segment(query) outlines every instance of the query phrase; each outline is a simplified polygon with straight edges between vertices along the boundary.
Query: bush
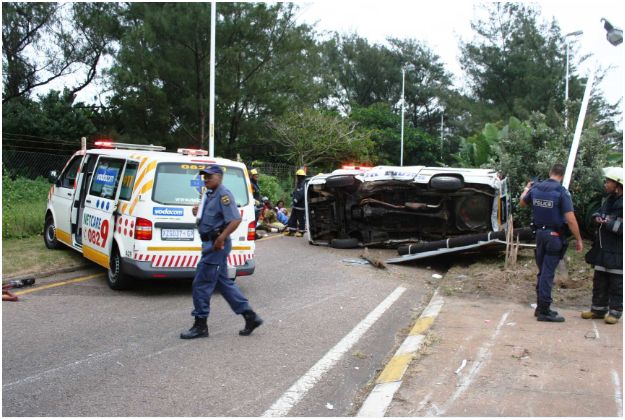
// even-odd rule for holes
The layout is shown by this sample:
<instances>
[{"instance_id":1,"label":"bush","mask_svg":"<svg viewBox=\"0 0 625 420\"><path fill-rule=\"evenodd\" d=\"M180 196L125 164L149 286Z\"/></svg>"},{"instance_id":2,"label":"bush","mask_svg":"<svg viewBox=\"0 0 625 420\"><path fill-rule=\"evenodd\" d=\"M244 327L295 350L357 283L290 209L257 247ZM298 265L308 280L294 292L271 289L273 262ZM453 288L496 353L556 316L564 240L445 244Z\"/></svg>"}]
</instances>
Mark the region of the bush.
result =
<instances>
[{"instance_id":1,"label":"bush","mask_svg":"<svg viewBox=\"0 0 625 420\"><path fill-rule=\"evenodd\" d=\"M291 203L291 191L292 187L288 187L292 180L288 178L281 180L276 177L264 174L259 174L259 185L262 196L267 196L274 206L280 200L284 201L286 207L289 207Z\"/></svg>"},{"instance_id":2,"label":"bush","mask_svg":"<svg viewBox=\"0 0 625 420\"><path fill-rule=\"evenodd\" d=\"M43 230L44 217L47 204L47 196L51 185L41 177L34 180L21 177L17 177L13 180L10 176L3 175L2 204L3 215L2 220L2 236L4 239L13 238L23 238L40 234Z\"/></svg>"}]
</instances>

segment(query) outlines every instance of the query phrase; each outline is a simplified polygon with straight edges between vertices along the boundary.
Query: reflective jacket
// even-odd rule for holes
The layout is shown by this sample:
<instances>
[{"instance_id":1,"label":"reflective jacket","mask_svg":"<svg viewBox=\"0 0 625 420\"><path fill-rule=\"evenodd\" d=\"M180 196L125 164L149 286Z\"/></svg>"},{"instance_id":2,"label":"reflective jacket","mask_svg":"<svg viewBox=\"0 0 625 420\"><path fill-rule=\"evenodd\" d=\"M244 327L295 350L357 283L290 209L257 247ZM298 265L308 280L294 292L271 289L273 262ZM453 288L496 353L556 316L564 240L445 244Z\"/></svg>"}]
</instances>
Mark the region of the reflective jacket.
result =
<instances>
[{"instance_id":1,"label":"reflective jacket","mask_svg":"<svg viewBox=\"0 0 625 420\"><path fill-rule=\"evenodd\" d=\"M623 203L622 195L618 196L611 194L603 201L601 208L591 217L602 217L608 219L608 222L600 224L596 232L595 239L592 247L586 255L586 262L595 266L595 270L622 274L623 262L623 243L622 239L623 229L623 211L622 207Z\"/></svg>"}]
</instances>

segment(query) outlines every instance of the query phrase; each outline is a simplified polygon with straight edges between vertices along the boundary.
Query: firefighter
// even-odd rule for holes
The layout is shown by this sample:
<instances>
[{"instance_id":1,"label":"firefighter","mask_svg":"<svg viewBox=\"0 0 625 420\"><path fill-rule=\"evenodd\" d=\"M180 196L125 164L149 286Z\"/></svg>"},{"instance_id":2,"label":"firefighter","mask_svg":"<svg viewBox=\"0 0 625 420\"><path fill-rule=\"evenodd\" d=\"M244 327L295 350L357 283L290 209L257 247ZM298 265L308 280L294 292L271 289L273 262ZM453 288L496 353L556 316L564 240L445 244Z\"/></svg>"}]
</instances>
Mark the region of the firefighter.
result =
<instances>
[{"instance_id":1,"label":"firefighter","mask_svg":"<svg viewBox=\"0 0 625 420\"><path fill-rule=\"evenodd\" d=\"M549 179L535 184L531 181L527 184L520 197L520 203L521 207L532 205L533 223L536 233L536 247L535 254L538 271L536 288L537 296L537 307L535 313L538 321L555 322L565 322L564 318L550 308L552 301L551 295L555 271L567 248L566 225L576 238L576 251L581 252L583 248L583 244L578 225L575 217L572 200L569 191L561 185L564 175L565 167L561 164L554 164L549 173Z\"/></svg>"},{"instance_id":2,"label":"firefighter","mask_svg":"<svg viewBox=\"0 0 625 420\"><path fill-rule=\"evenodd\" d=\"M239 331L240 335L247 336L264 322L251 308L247 299L235 283L227 274L227 258L232 246L230 236L236 229L241 221L241 215L231 192L222 184L223 172L219 165L211 165L199 172L203 176L207 191L198 225L198 232L202 241L202 255L192 285L193 304L194 308L192 314L195 318L194 324L188 331L181 333L180 338L185 339L191 339L208 336L207 320L210 310L210 300L215 288L219 291L235 313L243 316L245 321L245 327ZM195 206L192 214L197 215L198 210Z\"/></svg>"},{"instance_id":3,"label":"firefighter","mask_svg":"<svg viewBox=\"0 0 625 420\"><path fill-rule=\"evenodd\" d=\"M294 235L297 237L302 237L305 231L305 184L306 174L303 169L296 170L297 185L295 189L292 193L292 200L293 202L292 211L288 221L287 229L284 234L286 236L290 236Z\"/></svg>"},{"instance_id":4,"label":"firefighter","mask_svg":"<svg viewBox=\"0 0 625 420\"><path fill-rule=\"evenodd\" d=\"M623 227L623 197L623 168L612 167L604 169L605 182L604 186L607 196L603 202L601 208L592 216L594 221L598 226L593 244L590 250L586 255L586 262L594 266L592 305L589 311L581 312L582 319L598 319L603 318L606 324L616 324L622 315L623 305L623 243L622 239Z\"/></svg>"}]
</instances>

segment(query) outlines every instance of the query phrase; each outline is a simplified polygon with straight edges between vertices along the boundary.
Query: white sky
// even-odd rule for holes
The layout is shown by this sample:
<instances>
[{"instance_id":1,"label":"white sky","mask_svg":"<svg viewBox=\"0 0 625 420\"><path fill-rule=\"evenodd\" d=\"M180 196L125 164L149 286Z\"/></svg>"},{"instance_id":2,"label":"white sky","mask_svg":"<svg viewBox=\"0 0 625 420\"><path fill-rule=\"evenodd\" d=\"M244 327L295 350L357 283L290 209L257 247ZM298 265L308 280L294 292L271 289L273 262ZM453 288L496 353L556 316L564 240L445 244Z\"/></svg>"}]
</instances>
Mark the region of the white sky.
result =
<instances>
[{"instance_id":1,"label":"white sky","mask_svg":"<svg viewBox=\"0 0 625 420\"><path fill-rule=\"evenodd\" d=\"M374 43L384 44L386 37L413 38L423 42L441 57L455 77L456 87L462 86L462 72L457 58L459 39L467 41L474 37L470 24L474 16L474 8L479 2L451 0L416 0L410 1L386 0L382 2L368 1L336 1L297 2L300 7L299 22L316 24L317 32L336 31L340 33L354 32ZM599 62L601 67L613 67L599 86L611 103L623 98L624 86L624 44L615 47L607 42L600 18L605 17L615 26L622 29L625 24L625 2L609 0L565 1L544 0L536 2L542 9L541 18L549 23L554 17L564 34L582 29L585 33L578 38L580 56L593 52L596 59L591 59L578 69L586 75L592 63Z\"/></svg>"}]
</instances>

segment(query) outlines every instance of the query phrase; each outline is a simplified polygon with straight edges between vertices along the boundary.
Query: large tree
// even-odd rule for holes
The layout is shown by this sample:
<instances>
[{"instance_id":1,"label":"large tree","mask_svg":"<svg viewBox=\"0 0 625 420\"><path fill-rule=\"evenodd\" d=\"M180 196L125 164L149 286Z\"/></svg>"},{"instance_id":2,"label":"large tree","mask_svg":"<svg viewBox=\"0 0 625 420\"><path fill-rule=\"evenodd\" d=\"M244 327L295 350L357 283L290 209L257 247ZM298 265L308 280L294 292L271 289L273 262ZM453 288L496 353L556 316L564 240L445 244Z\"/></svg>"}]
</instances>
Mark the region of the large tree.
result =
<instances>
[{"instance_id":1,"label":"large tree","mask_svg":"<svg viewBox=\"0 0 625 420\"><path fill-rule=\"evenodd\" d=\"M56 3L6 3L2 5L3 104L13 99L29 96L34 89L69 75L75 75L76 81L66 86L71 96L88 86L97 75L97 70L104 55L112 53L112 43L117 31L117 15L118 5L114 3L72 3L63 5Z\"/></svg>"}]
</instances>

